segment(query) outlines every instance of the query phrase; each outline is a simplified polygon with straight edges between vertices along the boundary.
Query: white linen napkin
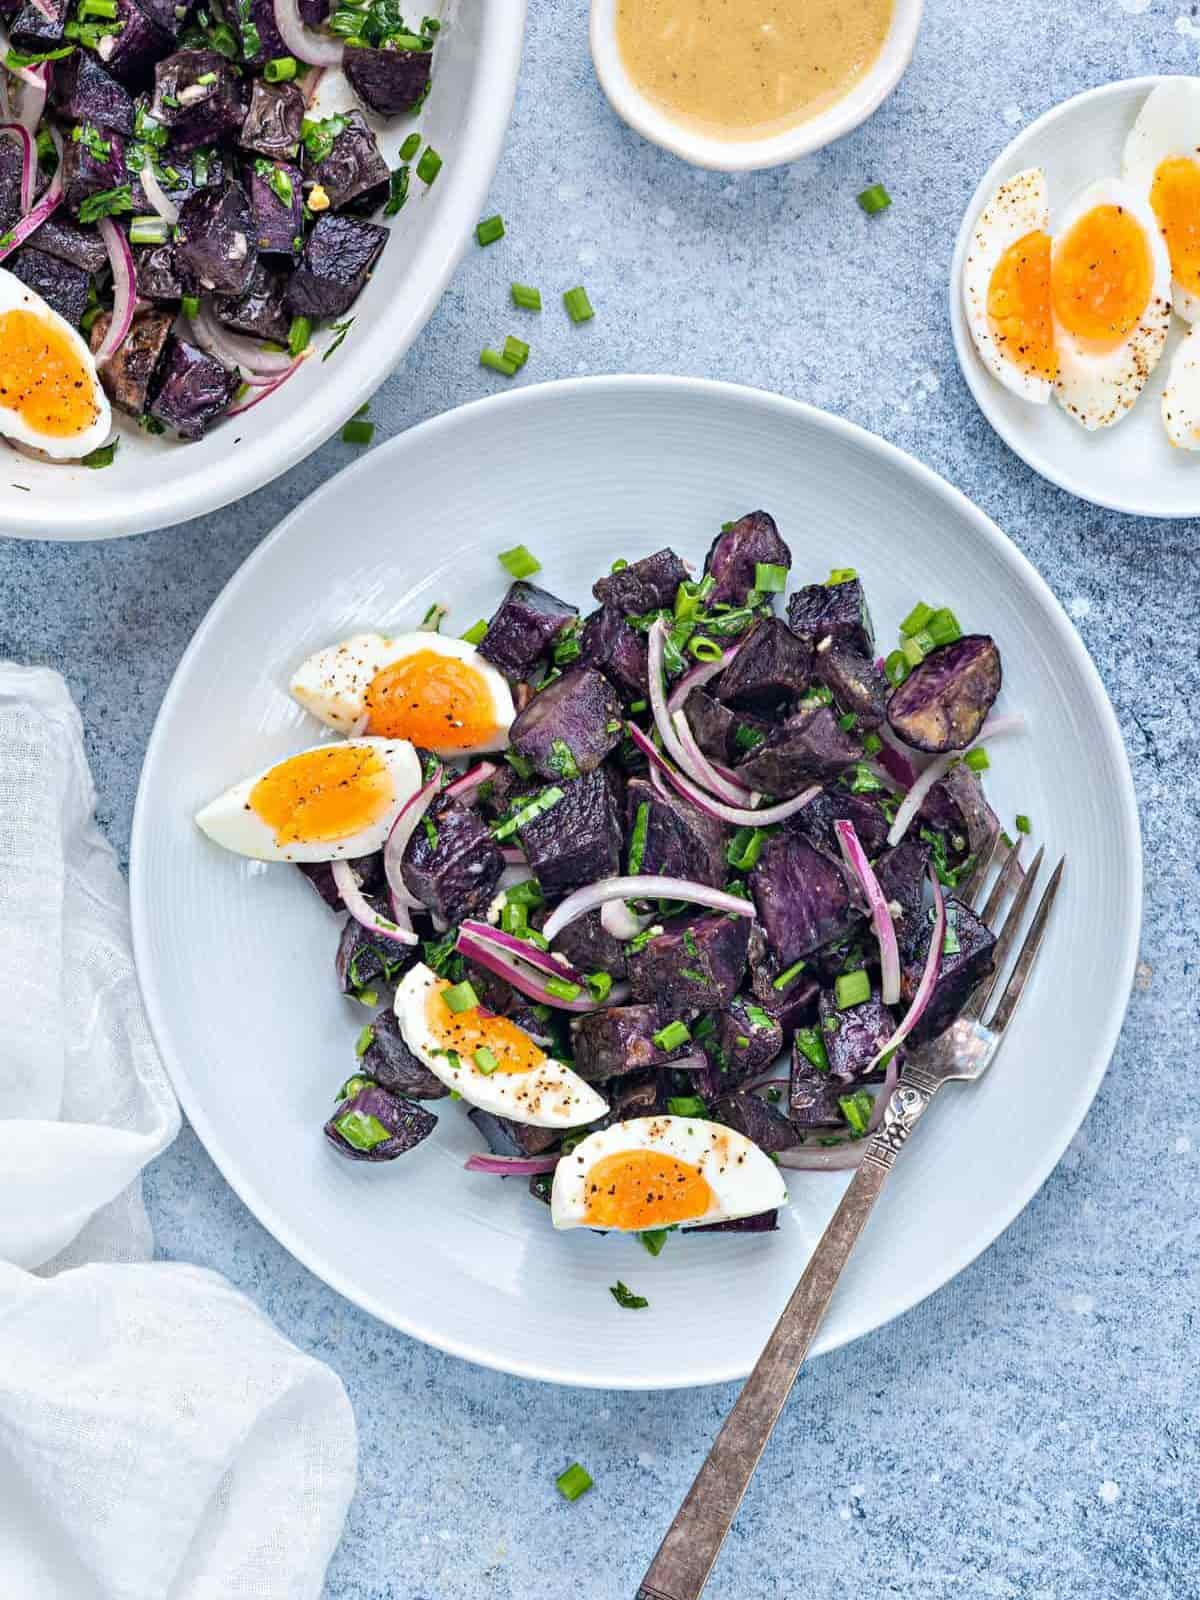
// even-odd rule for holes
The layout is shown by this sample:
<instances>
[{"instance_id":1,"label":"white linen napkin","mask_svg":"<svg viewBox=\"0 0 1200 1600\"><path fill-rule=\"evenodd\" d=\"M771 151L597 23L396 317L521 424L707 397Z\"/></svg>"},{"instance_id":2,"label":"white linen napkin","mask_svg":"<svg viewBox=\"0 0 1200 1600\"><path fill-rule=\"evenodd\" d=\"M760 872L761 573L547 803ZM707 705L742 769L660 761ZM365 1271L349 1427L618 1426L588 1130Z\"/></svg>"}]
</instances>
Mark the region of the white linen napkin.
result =
<instances>
[{"instance_id":1,"label":"white linen napkin","mask_svg":"<svg viewBox=\"0 0 1200 1600\"><path fill-rule=\"evenodd\" d=\"M115 858L93 821L94 798L78 714L57 673L0 663L0 1597L17 1600L316 1600L355 1485L356 1439L352 1412L338 1377L285 1342L248 1300L212 1272L149 1260L153 1243L141 1196L140 1171L179 1131L179 1111L148 1031L132 962L125 888Z\"/></svg>"}]
</instances>

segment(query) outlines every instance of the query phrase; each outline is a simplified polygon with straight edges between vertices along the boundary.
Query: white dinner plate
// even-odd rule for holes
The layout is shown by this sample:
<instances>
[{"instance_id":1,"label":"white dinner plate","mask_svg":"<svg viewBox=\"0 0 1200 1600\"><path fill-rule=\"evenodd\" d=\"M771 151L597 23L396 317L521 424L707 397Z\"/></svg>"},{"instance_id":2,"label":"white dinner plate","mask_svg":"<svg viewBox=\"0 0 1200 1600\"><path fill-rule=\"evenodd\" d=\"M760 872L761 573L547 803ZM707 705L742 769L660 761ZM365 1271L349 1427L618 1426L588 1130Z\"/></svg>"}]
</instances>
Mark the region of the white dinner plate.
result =
<instances>
[{"instance_id":1,"label":"white dinner plate","mask_svg":"<svg viewBox=\"0 0 1200 1600\"><path fill-rule=\"evenodd\" d=\"M986 172L965 212L953 256L949 297L954 339L960 367L984 415L1008 446L1045 478L1082 499L1122 512L1162 519L1200 516L1200 454L1171 447L1162 423L1160 403L1172 356L1188 327L1174 316L1164 352L1133 409L1116 425L1089 433L1073 421L1054 400L1043 406L1026 403L985 372L965 323L961 273L976 219L997 187L1021 170L1038 165L1047 173L1052 231L1075 195L1096 178L1120 176L1125 139L1147 95L1163 78L1150 76L1105 85L1078 95L1051 109L1017 135Z\"/></svg>"},{"instance_id":2,"label":"white dinner plate","mask_svg":"<svg viewBox=\"0 0 1200 1600\"><path fill-rule=\"evenodd\" d=\"M131 873L135 948L152 1026L187 1114L227 1179L267 1228L325 1281L380 1318L446 1350L523 1376L605 1387L666 1387L728 1380L747 1373L846 1184L844 1175L790 1174L791 1205L773 1236L674 1236L655 1260L633 1238L551 1230L548 1212L519 1181L465 1173L462 1161L480 1142L461 1107L439 1100L435 1135L395 1164L376 1168L339 1159L320 1134L367 1014L337 993L331 965L339 926L297 871L224 854L194 828L194 811L233 781L312 742L320 731L285 693L290 669L311 650L368 626L411 628L435 599L451 604L446 630L459 633L494 609L508 581L496 553L522 541L544 562L537 581L586 608L590 583L620 555L631 560L669 543L697 563L721 523L753 507L771 510L792 549L794 584L851 564L863 575L883 647L918 597L952 606L967 628L992 631L1004 655L1003 709L1025 712L1029 732L994 743L988 788L1003 819L1025 811L1051 857L1069 852L1068 871L1045 949L1000 1062L976 1089L949 1088L913 1138L838 1293L816 1346L827 1351L884 1323L942 1285L1001 1233L1048 1176L1089 1106L1117 1037L1133 973L1140 918L1140 844L1133 788L1115 717L1081 641L1043 581L987 517L927 468L857 427L792 401L739 387L671 378L611 377L547 384L479 402L425 423L366 456L302 504L242 566L201 624L164 699L144 766L133 829ZM651 1304L635 1314L618 1306L607 1290L619 1277Z\"/></svg>"}]
</instances>

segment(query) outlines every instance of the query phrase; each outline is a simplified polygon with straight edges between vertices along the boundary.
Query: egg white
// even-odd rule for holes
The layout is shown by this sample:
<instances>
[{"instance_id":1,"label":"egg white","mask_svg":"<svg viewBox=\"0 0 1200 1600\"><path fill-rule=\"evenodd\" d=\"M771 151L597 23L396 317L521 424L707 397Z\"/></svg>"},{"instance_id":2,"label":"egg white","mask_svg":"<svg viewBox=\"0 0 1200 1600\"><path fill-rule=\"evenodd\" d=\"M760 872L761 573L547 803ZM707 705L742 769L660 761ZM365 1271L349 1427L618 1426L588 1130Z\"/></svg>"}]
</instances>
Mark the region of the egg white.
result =
<instances>
[{"instance_id":1,"label":"egg white","mask_svg":"<svg viewBox=\"0 0 1200 1600\"><path fill-rule=\"evenodd\" d=\"M301 664L290 682L290 692L301 705L328 726L346 734L361 724L367 713L366 695L373 678L383 669L411 655L426 651L470 664L480 680L489 700L496 732L490 737L472 746L428 746L437 753L451 757L466 756L505 748L515 710L510 689L503 675L463 639L419 631L391 637L376 633L363 633L314 653Z\"/></svg>"},{"instance_id":2,"label":"egg white","mask_svg":"<svg viewBox=\"0 0 1200 1600\"><path fill-rule=\"evenodd\" d=\"M1012 392L1031 403L1047 404L1051 391L1050 380L1025 372L1009 359L1002 345L993 336L987 311L989 285L998 262L1012 245L1032 231L1049 231L1048 185L1043 169L1036 167L1023 170L1000 186L984 208L975 224L963 271L963 294L966 319L979 356L987 370Z\"/></svg>"},{"instance_id":3,"label":"egg white","mask_svg":"<svg viewBox=\"0 0 1200 1600\"><path fill-rule=\"evenodd\" d=\"M608 1111L607 1102L571 1068L549 1056L528 1072L484 1074L467 1056L456 1055L453 1063L430 1029L426 1015L428 996L439 980L423 962L410 969L396 990L394 1009L405 1044L447 1087L457 1091L468 1104L515 1122L541 1127L566 1129L595 1121Z\"/></svg>"},{"instance_id":4,"label":"egg white","mask_svg":"<svg viewBox=\"0 0 1200 1600\"><path fill-rule=\"evenodd\" d=\"M1161 399L1162 418L1171 445L1190 451L1200 451L1200 322L1193 325L1174 353Z\"/></svg>"},{"instance_id":5,"label":"egg white","mask_svg":"<svg viewBox=\"0 0 1200 1600\"><path fill-rule=\"evenodd\" d=\"M1167 160L1184 159L1200 163L1200 77L1177 77L1163 80L1147 97L1127 138L1123 155L1122 178L1136 194L1148 202L1155 175L1160 165ZM1189 324L1200 318L1200 296L1185 289L1177 280L1172 280L1172 301L1175 312Z\"/></svg>"},{"instance_id":6,"label":"egg white","mask_svg":"<svg viewBox=\"0 0 1200 1600\"><path fill-rule=\"evenodd\" d=\"M350 743L372 748L382 758L392 777L393 791L392 801L377 822L337 841L290 841L285 844L278 843L273 829L250 808L249 797L254 787L273 767L268 767L228 789L196 814L196 823L209 838L229 851L261 861L320 862L368 855L382 847L399 811L422 785L421 764L410 742L363 738ZM330 749L329 744L309 749Z\"/></svg>"},{"instance_id":7,"label":"egg white","mask_svg":"<svg viewBox=\"0 0 1200 1600\"><path fill-rule=\"evenodd\" d=\"M561 1159L555 1171L551 1199L552 1222L559 1229L595 1225L586 1217L590 1170L603 1158L635 1150L650 1150L667 1154L698 1168L712 1191L715 1203L704 1215L688 1220L688 1227L751 1216L785 1205L789 1196L780 1170L760 1148L740 1133L717 1123L688 1117L658 1116L630 1119L591 1134Z\"/></svg>"},{"instance_id":8,"label":"egg white","mask_svg":"<svg viewBox=\"0 0 1200 1600\"><path fill-rule=\"evenodd\" d=\"M55 460L77 460L105 443L113 430L109 400L99 381L94 357L79 332L45 301L11 272L0 266L0 315L15 310L30 312L73 347L90 383L90 399L93 409L92 421L82 430L67 437L57 437L39 432L17 411L0 404L0 434L43 453Z\"/></svg>"},{"instance_id":9,"label":"egg white","mask_svg":"<svg viewBox=\"0 0 1200 1600\"><path fill-rule=\"evenodd\" d=\"M1120 180L1109 178L1092 183L1077 196L1066 211L1052 240L1052 266L1062 242L1079 218L1097 206L1120 206L1138 222L1151 255L1152 279L1148 301L1137 323L1119 344L1102 350L1066 331L1055 316L1054 335L1059 368L1054 387L1055 397L1067 413L1088 432L1113 425L1124 417L1137 400L1164 349L1171 313L1171 277L1167 252L1149 203Z\"/></svg>"}]
</instances>

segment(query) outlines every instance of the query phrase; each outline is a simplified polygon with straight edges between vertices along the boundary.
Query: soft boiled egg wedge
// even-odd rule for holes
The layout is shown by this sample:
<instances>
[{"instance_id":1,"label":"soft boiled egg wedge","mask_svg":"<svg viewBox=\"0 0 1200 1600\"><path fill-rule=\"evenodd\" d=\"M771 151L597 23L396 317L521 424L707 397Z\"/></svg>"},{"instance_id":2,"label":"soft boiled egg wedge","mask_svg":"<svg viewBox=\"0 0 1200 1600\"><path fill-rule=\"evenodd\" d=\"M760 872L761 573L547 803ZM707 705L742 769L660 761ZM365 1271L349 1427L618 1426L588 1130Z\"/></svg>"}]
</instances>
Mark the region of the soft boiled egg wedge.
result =
<instances>
[{"instance_id":1,"label":"soft boiled egg wedge","mask_svg":"<svg viewBox=\"0 0 1200 1600\"><path fill-rule=\"evenodd\" d=\"M325 744L300 752L233 786L196 815L197 826L212 840L230 851L262 861L319 862L369 854L381 848L399 812L422 784L420 762L410 742L365 738L360 740Z\"/></svg>"},{"instance_id":2,"label":"soft boiled egg wedge","mask_svg":"<svg viewBox=\"0 0 1200 1600\"><path fill-rule=\"evenodd\" d=\"M1200 450L1200 322L1194 325L1172 356L1161 401L1163 423L1171 445L1192 452Z\"/></svg>"},{"instance_id":3,"label":"soft boiled egg wedge","mask_svg":"<svg viewBox=\"0 0 1200 1600\"><path fill-rule=\"evenodd\" d=\"M390 739L405 739L447 758L504 749L515 710L509 686L502 674L464 640L428 632L415 632L390 638L376 633L363 633L311 655L296 671L289 688L294 698L327 725L342 732L360 731Z\"/></svg>"},{"instance_id":4,"label":"soft boiled egg wedge","mask_svg":"<svg viewBox=\"0 0 1200 1600\"><path fill-rule=\"evenodd\" d=\"M1141 198L1150 203L1170 259L1174 310L1189 324L1200 318L1200 80L1191 76L1165 79L1148 96L1124 145L1123 180Z\"/></svg>"},{"instance_id":5,"label":"soft boiled egg wedge","mask_svg":"<svg viewBox=\"0 0 1200 1600\"><path fill-rule=\"evenodd\" d=\"M585 1227L637 1232L681 1223L706 1224L756 1215L787 1203L787 1189L779 1169L761 1149L735 1130L713 1122L688 1117L658 1116L623 1121L589 1135L557 1163L552 1189L551 1212L555 1228Z\"/></svg>"},{"instance_id":6,"label":"soft boiled egg wedge","mask_svg":"<svg viewBox=\"0 0 1200 1600\"><path fill-rule=\"evenodd\" d=\"M478 1109L517 1122L541 1127L565 1129L595 1121L607 1112L607 1102L568 1066L546 1055L528 1033L506 1018L481 1010L468 986L454 986L420 963L406 973L395 994L394 1009L405 1044L441 1081Z\"/></svg>"},{"instance_id":7,"label":"soft boiled egg wedge","mask_svg":"<svg viewBox=\"0 0 1200 1600\"><path fill-rule=\"evenodd\" d=\"M962 275L966 321L983 364L1005 386L1024 399L1040 404L1048 403L1057 369L1050 312L1050 243L1047 181L1042 168L1029 168L1001 185L977 219Z\"/></svg>"},{"instance_id":8,"label":"soft boiled egg wedge","mask_svg":"<svg viewBox=\"0 0 1200 1600\"><path fill-rule=\"evenodd\" d=\"M0 267L0 434L58 460L77 460L105 443L111 431L111 409L98 377L93 356L78 331L11 272Z\"/></svg>"}]
</instances>

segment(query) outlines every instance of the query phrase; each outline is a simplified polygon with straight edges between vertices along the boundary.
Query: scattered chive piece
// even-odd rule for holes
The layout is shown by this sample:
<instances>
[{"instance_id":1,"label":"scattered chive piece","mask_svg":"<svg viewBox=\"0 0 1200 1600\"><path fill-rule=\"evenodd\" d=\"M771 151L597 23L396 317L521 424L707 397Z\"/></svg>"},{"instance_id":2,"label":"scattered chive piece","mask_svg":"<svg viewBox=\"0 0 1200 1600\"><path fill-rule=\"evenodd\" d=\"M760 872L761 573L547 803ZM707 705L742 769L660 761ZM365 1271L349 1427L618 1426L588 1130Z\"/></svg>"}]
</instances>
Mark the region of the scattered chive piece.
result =
<instances>
[{"instance_id":1,"label":"scattered chive piece","mask_svg":"<svg viewBox=\"0 0 1200 1600\"><path fill-rule=\"evenodd\" d=\"M501 842L544 814L565 797L561 787L550 786L509 816L492 827L493 837L497 842ZM506 752L506 760L510 760L515 752ZM515 761L510 761L514 768L520 773Z\"/></svg>"},{"instance_id":2,"label":"scattered chive piece","mask_svg":"<svg viewBox=\"0 0 1200 1600\"><path fill-rule=\"evenodd\" d=\"M498 1062L494 1053L488 1046L481 1046L474 1051L474 1062L478 1071L485 1075L491 1075L497 1070Z\"/></svg>"},{"instance_id":3,"label":"scattered chive piece","mask_svg":"<svg viewBox=\"0 0 1200 1600\"><path fill-rule=\"evenodd\" d=\"M478 645L486 635L488 628L488 623L481 618L460 636L463 640L473 645Z\"/></svg>"},{"instance_id":4,"label":"scattered chive piece","mask_svg":"<svg viewBox=\"0 0 1200 1600\"><path fill-rule=\"evenodd\" d=\"M544 986L546 993L563 1000L569 1001L577 999L581 992L580 986L565 979L549 976L545 981Z\"/></svg>"},{"instance_id":5,"label":"scattered chive piece","mask_svg":"<svg viewBox=\"0 0 1200 1600\"><path fill-rule=\"evenodd\" d=\"M624 1283L619 1280L610 1288L610 1292L622 1308L629 1309L642 1309L647 1307L649 1303L647 1299L630 1291Z\"/></svg>"},{"instance_id":6,"label":"scattered chive piece","mask_svg":"<svg viewBox=\"0 0 1200 1600\"><path fill-rule=\"evenodd\" d=\"M663 1052L671 1052L689 1041L691 1036L688 1025L677 1018L652 1035L652 1043Z\"/></svg>"},{"instance_id":7,"label":"scattered chive piece","mask_svg":"<svg viewBox=\"0 0 1200 1600\"><path fill-rule=\"evenodd\" d=\"M626 558L618 558L613 561L610 568L610 572L614 574L627 568L629 564Z\"/></svg>"},{"instance_id":8,"label":"scattered chive piece","mask_svg":"<svg viewBox=\"0 0 1200 1600\"><path fill-rule=\"evenodd\" d=\"M372 1024L366 1024L361 1031L356 1042L355 1050L356 1056L361 1058L369 1047L374 1037L374 1030Z\"/></svg>"},{"instance_id":9,"label":"scattered chive piece","mask_svg":"<svg viewBox=\"0 0 1200 1600\"><path fill-rule=\"evenodd\" d=\"M391 1137L387 1128L373 1115L354 1110L334 1119L334 1126L346 1142L357 1150L370 1151Z\"/></svg>"},{"instance_id":10,"label":"scattered chive piece","mask_svg":"<svg viewBox=\"0 0 1200 1600\"><path fill-rule=\"evenodd\" d=\"M131 244L147 244L154 245L166 243L169 233L169 226L164 219L155 215L135 216L130 220L129 231L129 239Z\"/></svg>"},{"instance_id":11,"label":"scattered chive piece","mask_svg":"<svg viewBox=\"0 0 1200 1600\"><path fill-rule=\"evenodd\" d=\"M740 827L734 835L726 851L726 860L737 870L748 871L754 867L758 860L767 836L766 830L752 827Z\"/></svg>"},{"instance_id":12,"label":"scattered chive piece","mask_svg":"<svg viewBox=\"0 0 1200 1600\"><path fill-rule=\"evenodd\" d=\"M671 1229L666 1227L657 1229L643 1230L638 1235L639 1241L649 1254L655 1257L660 1255Z\"/></svg>"},{"instance_id":13,"label":"scattered chive piece","mask_svg":"<svg viewBox=\"0 0 1200 1600\"><path fill-rule=\"evenodd\" d=\"M477 1007L479 1003L477 994L469 980L465 980L457 984L449 987L442 992L443 1001L451 1012L457 1014Z\"/></svg>"},{"instance_id":14,"label":"scattered chive piece","mask_svg":"<svg viewBox=\"0 0 1200 1600\"><path fill-rule=\"evenodd\" d=\"M857 720L855 713L851 712L847 712L838 718L838 725L844 731L849 732L856 726Z\"/></svg>"},{"instance_id":15,"label":"scattered chive piece","mask_svg":"<svg viewBox=\"0 0 1200 1600\"><path fill-rule=\"evenodd\" d=\"M119 443L119 439L115 438L107 444L96 448L82 457L80 464L92 469L99 469L109 466L113 462Z\"/></svg>"},{"instance_id":16,"label":"scattered chive piece","mask_svg":"<svg viewBox=\"0 0 1200 1600\"><path fill-rule=\"evenodd\" d=\"M864 737L863 744L864 750L867 755L872 756L876 755L882 750L882 741L878 735L874 733L869 733Z\"/></svg>"},{"instance_id":17,"label":"scattered chive piece","mask_svg":"<svg viewBox=\"0 0 1200 1600\"><path fill-rule=\"evenodd\" d=\"M858 575L855 568L832 568L825 586L837 586L856 579Z\"/></svg>"},{"instance_id":18,"label":"scattered chive piece","mask_svg":"<svg viewBox=\"0 0 1200 1600\"><path fill-rule=\"evenodd\" d=\"M298 357L304 349L308 347L311 336L311 321L307 316L297 315L292 319L289 329L287 345L289 352L293 357Z\"/></svg>"},{"instance_id":19,"label":"scattered chive piece","mask_svg":"<svg viewBox=\"0 0 1200 1600\"><path fill-rule=\"evenodd\" d=\"M891 203L891 198L885 187L877 182L858 194L857 201L863 211L868 215L875 215L888 208Z\"/></svg>"},{"instance_id":20,"label":"scattered chive piece","mask_svg":"<svg viewBox=\"0 0 1200 1600\"><path fill-rule=\"evenodd\" d=\"M357 1094L363 1089L373 1085L374 1080L360 1073L356 1073L346 1080L337 1092L335 1099L336 1103L341 1103Z\"/></svg>"},{"instance_id":21,"label":"scattered chive piece","mask_svg":"<svg viewBox=\"0 0 1200 1600\"><path fill-rule=\"evenodd\" d=\"M826 1074L831 1070L824 1041L819 1030L812 1027L805 1027L797 1030L795 1037L795 1042L799 1050L816 1069Z\"/></svg>"},{"instance_id":22,"label":"scattered chive piece","mask_svg":"<svg viewBox=\"0 0 1200 1600\"><path fill-rule=\"evenodd\" d=\"M900 653L909 669L918 666L923 661L925 652L922 647L921 638L917 635L905 639L901 648Z\"/></svg>"},{"instance_id":23,"label":"scattered chive piece","mask_svg":"<svg viewBox=\"0 0 1200 1600\"><path fill-rule=\"evenodd\" d=\"M934 609L924 602L919 602L900 624L900 633L907 637L912 635L924 628L934 614Z\"/></svg>"},{"instance_id":24,"label":"scattered chive piece","mask_svg":"<svg viewBox=\"0 0 1200 1600\"><path fill-rule=\"evenodd\" d=\"M503 237L505 233L504 221L498 213L490 217L481 220L476 226L475 233L477 241L480 246L487 246Z\"/></svg>"},{"instance_id":25,"label":"scattered chive piece","mask_svg":"<svg viewBox=\"0 0 1200 1600\"><path fill-rule=\"evenodd\" d=\"M514 376L517 370L516 365L502 354L489 347L481 349L480 358L480 364L505 376L510 377Z\"/></svg>"},{"instance_id":26,"label":"scattered chive piece","mask_svg":"<svg viewBox=\"0 0 1200 1600\"><path fill-rule=\"evenodd\" d=\"M1015 820L1015 824L1018 832L1028 835L1032 832L1032 824L1030 818L1024 814L1018 814Z\"/></svg>"},{"instance_id":27,"label":"scattered chive piece","mask_svg":"<svg viewBox=\"0 0 1200 1600\"><path fill-rule=\"evenodd\" d=\"M705 635L696 634L688 642L688 649L695 659L704 662L715 662L721 659L724 652L719 643Z\"/></svg>"},{"instance_id":28,"label":"scattered chive piece","mask_svg":"<svg viewBox=\"0 0 1200 1600\"><path fill-rule=\"evenodd\" d=\"M953 643L962 636L962 629L953 611L948 608L941 608L933 613L926 623L923 631L927 633L934 647Z\"/></svg>"},{"instance_id":29,"label":"scattered chive piece","mask_svg":"<svg viewBox=\"0 0 1200 1600\"><path fill-rule=\"evenodd\" d=\"M378 992L374 989L369 988L359 990L355 993L355 997L358 1002L364 1006L368 1007L372 1007L376 1005L378 1001Z\"/></svg>"},{"instance_id":30,"label":"scattered chive piece","mask_svg":"<svg viewBox=\"0 0 1200 1600\"><path fill-rule=\"evenodd\" d=\"M865 970L859 969L852 972L839 975L835 981L835 996L837 1007L843 1010L865 1002L870 999L871 989L869 976Z\"/></svg>"},{"instance_id":31,"label":"scattered chive piece","mask_svg":"<svg viewBox=\"0 0 1200 1600\"><path fill-rule=\"evenodd\" d=\"M511 362L518 371L528 359L530 347L527 343L513 336L507 336L502 352L505 359Z\"/></svg>"},{"instance_id":32,"label":"scattered chive piece","mask_svg":"<svg viewBox=\"0 0 1200 1600\"><path fill-rule=\"evenodd\" d=\"M297 71L297 60L290 55L269 59L265 65L263 76L268 83L278 83L290 81L295 78Z\"/></svg>"},{"instance_id":33,"label":"scattered chive piece","mask_svg":"<svg viewBox=\"0 0 1200 1600\"><path fill-rule=\"evenodd\" d=\"M589 320L594 316L594 311L584 287L578 286L565 292L563 296L564 305L572 322L576 324Z\"/></svg>"},{"instance_id":34,"label":"scattered chive piece","mask_svg":"<svg viewBox=\"0 0 1200 1600\"><path fill-rule=\"evenodd\" d=\"M763 593L779 593L785 591L789 569L782 565L767 563L756 563L755 572L754 588Z\"/></svg>"},{"instance_id":35,"label":"scattered chive piece","mask_svg":"<svg viewBox=\"0 0 1200 1600\"><path fill-rule=\"evenodd\" d=\"M642 698L631 703L629 709L631 713L635 715L645 712L648 708L648 702Z\"/></svg>"},{"instance_id":36,"label":"scattered chive piece","mask_svg":"<svg viewBox=\"0 0 1200 1600\"><path fill-rule=\"evenodd\" d=\"M671 1115L682 1117L701 1118L707 1117L707 1107L703 1099L698 1096L690 1096L669 1097L667 1102L668 1110Z\"/></svg>"},{"instance_id":37,"label":"scattered chive piece","mask_svg":"<svg viewBox=\"0 0 1200 1600\"><path fill-rule=\"evenodd\" d=\"M851 1095L839 1097L838 1104L853 1132L861 1138L866 1132L873 1105L872 1097L862 1089Z\"/></svg>"},{"instance_id":38,"label":"scattered chive piece","mask_svg":"<svg viewBox=\"0 0 1200 1600\"><path fill-rule=\"evenodd\" d=\"M772 987L778 990L788 987L805 968L805 962L801 960L796 962L774 979Z\"/></svg>"},{"instance_id":39,"label":"scattered chive piece","mask_svg":"<svg viewBox=\"0 0 1200 1600\"><path fill-rule=\"evenodd\" d=\"M628 860L628 876L637 876L640 872L646 846L649 821L650 802L640 802L637 808L633 828L631 832Z\"/></svg>"},{"instance_id":40,"label":"scattered chive piece","mask_svg":"<svg viewBox=\"0 0 1200 1600\"><path fill-rule=\"evenodd\" d=\"M967 752L963 759L968 768L977 773L987 770L991 764L986 749L982 746L977 746Z\"/></svg>"},{"instance_id":41,"label":"scattered chive piece","mask_svg":"<svg viewBox=\"0 0 1200 1600\"><path fill-rule=\"evenodd\" d=\"M501 564L514 579L523 579L541 570L541 563L528 550L523 543L510 549L500 552L498 558Z\"/></svg>"},{"instance_id":42,"label":"scattered chive piece","mask_svg":"<svg viewBox=\"0 0 1200 1600\"><path fill-rule=\"evenodd\" d=\"M907 658L902 650L898 649L889 654L885 661L884 670L889 683L893 686L897 686L905 681L911 669Z\"/></svg>"},{"instance_id":43,"label":"scattered chive piece","mask_svg":"<svg viewBox=\"0 0 1200 1600\"><path fill-rule=\"evenodd\" d=\"M414 131L404 139L399 151L399 159L403 162L410 162L416 155L421 145L421 135Z\"/></svg>"},{"instance_id":44,"label":"scattered chive piece","mask_svg":"<svg viewBox=\"0 0 1200 1600\"><path fill-rule=\"evenodd\" d=\"M511 295L514 305L520 308L540 312L542 308L540 290L535 287L516 282L512 282L511 287Z\"/></svg>"},{"instance_id":45,"label":"scattered chive piece","mask_svg":"<svg viewBox=\"0 0 1200 1600\"><path fill-rule=\"evenodd\" d=\"M611 990L613 981L611 975L605 972L596 972L585 975L585 982L593 998L600 1002L604 1001Z\"/></svg>"},{"instance_id":46,"label":"scattered chive piece","mask_svg":"<svg viewBox=\"0 0 1200 1600\"><path fill-rule=\"evenodd\" d=\"M341 433L342 442L358 446L365 446L370 444L374 436L375 430L375 423L356 417L345 424Z\"/></svg>"},{"instance_id":47,"label":"scattered chive piece","mask_svg":"<svg viewBox=\"0 0 1200 1600\"><path fill-rule=\"evenodd\" d=\"M440 171L443 164L441 156L430 146L426 146L416 166L416 172L419 179L428 186L432 184Z\"/></svg>"},{"instance_id":48,"label":"scattered chive piece","mask_svg":"<svg viewBox=\"0 0 1200 1600\"><path fill-rule=\"evenodd\" d=\"M382 213L386 216L397 215L407 201L410 183L410 167L402 164L390 173L388 197Z\"/></svg>"},{"instance_id":49,"label":"scattered chive piece","mask_svg":"<svg viewBox=\"0 0 1200 1600\"><path fill-rule=\"evenodd\" d=\"M570 1466L555 1480L558 1491L569 1501L575 1501L587 1490L592 1487L594 1481L588 1472L577 1462Z\"/></svg>"}]
</instances>

